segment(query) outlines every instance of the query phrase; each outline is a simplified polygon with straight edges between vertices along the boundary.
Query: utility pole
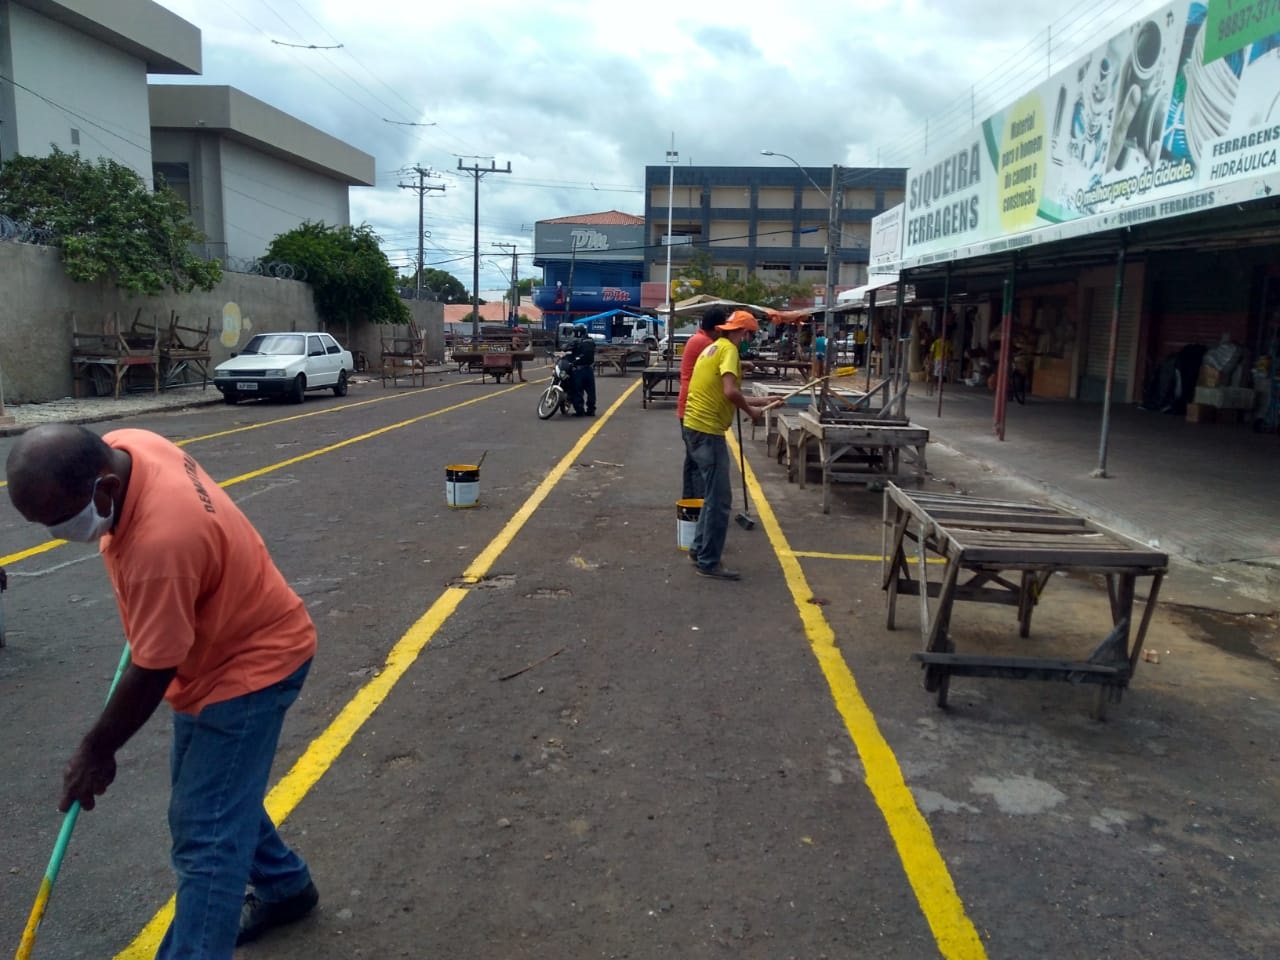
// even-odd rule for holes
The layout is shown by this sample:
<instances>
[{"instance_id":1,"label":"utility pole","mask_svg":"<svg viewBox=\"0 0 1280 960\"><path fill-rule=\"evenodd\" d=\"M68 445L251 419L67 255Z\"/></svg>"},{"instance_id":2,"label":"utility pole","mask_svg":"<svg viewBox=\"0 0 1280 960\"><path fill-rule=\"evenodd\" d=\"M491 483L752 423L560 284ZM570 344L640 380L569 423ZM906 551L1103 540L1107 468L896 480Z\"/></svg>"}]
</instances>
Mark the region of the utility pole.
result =
<instances>
[{"instance_id":1,"label":"utility pole","mask_svg":"<svg viewBox=\"0 0 1280 960\"><path fill-rule=\"evenodd\" d=\"M397 185L401 188L413 190L418 194L419 215L418 234L418 250L415 295L415 300L421 300L424 252L423 248L424 232L424 217L423 202L425 194L432 191L444 192L445 188L444 184L427 184L425 179L439 177L433 172L416 165L413 169L418 175L418 184L408 183L401 183Z\"/></svg>"},{"instance_id":2,"label":"utility pole","mask_svg":"<svg viewBox=\"0 0 1280 960\"><path fill-rule=\"evenodd\" d=\"M508 325L513 327L518 324L519 310L519 294L517 276L517 260L516 245L509 243L496 243L492 245L503 250L510 250L512 258L511 285L511 305L508 318Z\"/></svg>"},{"instance_id":3,"label":"utility pole","mask_svg":"<svg viewBox=\"0 0 1280 960\"><path fill-rule=\"evenodd\" d=\"M840 168L838 164L832 166L829 199L829 213L825 295L824 304L826 320L825 332L829 338L832 332L833 313L838 265L838 247L841 236L839 220L840 212L840 193L839 174Z\"/></svg>"},{"instance_id":4,"label":"utility pole","mask_svg":"<svg viewBox=\"0 0 1280 960\"><path fill-rule=\"evenodd\" d=\"M489 173L511 173L511 166L508 160L505 169L497 169L495 160L491 159L489 168L484 168L477 165L469 167L464 165L460 157L457 165L459 171L471 173L474 178L474 255L473 278L473 339L478 341L480 337L479 296L479 230L478 226L479 204L479 189L481 177Z\"/></svg>"}]
</instances>

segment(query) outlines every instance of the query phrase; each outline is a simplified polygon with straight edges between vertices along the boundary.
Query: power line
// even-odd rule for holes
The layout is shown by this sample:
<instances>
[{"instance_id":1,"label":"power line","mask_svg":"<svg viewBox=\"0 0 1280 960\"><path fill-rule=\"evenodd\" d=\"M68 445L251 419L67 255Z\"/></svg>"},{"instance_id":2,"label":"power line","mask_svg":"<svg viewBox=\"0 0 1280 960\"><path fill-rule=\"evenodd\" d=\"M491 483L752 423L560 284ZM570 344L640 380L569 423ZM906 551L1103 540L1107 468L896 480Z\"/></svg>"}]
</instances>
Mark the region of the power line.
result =
<instances>
[{"instance_id":1,"label":"power line","mask_svg":"<svg viewBox=\"0 0 1280 960\"><path fill-rule=\"evenodd\" d=\"M464 166L462 158L459 158L457 170L470 173L474 178L475 199L474 204L474 259L473 282L473 337L478 339L480 334L478 302L480 257L479 248L479 199L480 181L484 175L492 173L510 174L511 170L510 160L504 169L497 168L495 159L490 158L490 168L484 168L476 164L470 167Z\"/></svg>"}]
</instances>

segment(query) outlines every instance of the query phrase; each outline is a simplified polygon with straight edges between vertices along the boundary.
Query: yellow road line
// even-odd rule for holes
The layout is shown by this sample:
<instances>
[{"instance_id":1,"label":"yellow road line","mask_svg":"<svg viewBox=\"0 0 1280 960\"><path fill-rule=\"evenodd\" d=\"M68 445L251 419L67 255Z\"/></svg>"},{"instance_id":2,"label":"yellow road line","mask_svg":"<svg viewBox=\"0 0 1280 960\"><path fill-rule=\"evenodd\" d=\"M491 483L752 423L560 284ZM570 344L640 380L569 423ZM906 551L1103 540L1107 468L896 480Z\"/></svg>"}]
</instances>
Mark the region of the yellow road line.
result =
<instances>
[{"instance_id":1,"label":"yellow road line","mask_svg":"<svg viewBox=\"0 0 1280 960\"><path fill-rule=\"evenodd\" d=\"M352 402L303 413L282 417L195 437L174 441L177 446L185 446L196 443L309 418L353 409L363 406L409 397L462 385L484 383L484 379L471 378L463 380ZM538 379L531 379L525 382L530 384L543 382ZM0 480L0 488L7 486L7 480Z\"/></svg>"},{"instance_id":2,"label":"yellow road line","mask_svg":"<svg viewBox=\"0 0 1280 960\"><path fill-rule=\"evenodd\" d=\"M264 805L277 825L286 819L334 762L470 592L468 588L448 587L391 649L380 672L356 692L331 723L308 747L288 772L268 794ZM473 584L486 574L606 422L641 384L637 380L577 441L466 570L463 576ZM172 896L115 960L146 960L153 957L173 916L174 902Z\"/></svg>"},{"instance_id":3,"label":"yellow road line","mask_svg":"<svg viewBox=\"0 0 1280 960\"><path fill-rule=\"evenodd\" d=\"M884 562L885 556L877 554L841 554L811 551L790 551L788 555L798 558L804 558L848 561ZM945 563L945 558L929 558L926 562L932 564L940 564ZM906 563L918 563L917 557L908 557Z\"/></svg>"},{"instance_id":4,"label":"yellow road line","mask_svg":"<svg viewBox=\"0 0 1280 960\"><path fill-rule=\"evenodd\" d=\"M820 607L807 601L814 595L749 463L744 472L759 518L778 559L811 648L829 686L836 707L863 762L866 783L884 818L905 872L940 951L947 960L985 960L986 953L978 933L968 917L944 861L906 783L894 753L880 731L871 710L861 695L854 677L835 642L835 634ZM732 436L727 438L737 460L737 444Z\"/></svg>"},{"instance_id":5,"label":"yellow road line","mask_svg":"<svg viewBox=\"0 0 1280 960\"><path fill-rule=\"evenodd\" d=\"M343 448L350 445L377 437L388 432L410 426L428 419L520 389L522 385L517 384L507 388L395 423L283 461L219 482L220 487L226 488ZM0 557L0 566L6 566L65 544L65 540L55 539L13 554Z\"/></svg>"}]
</instances>

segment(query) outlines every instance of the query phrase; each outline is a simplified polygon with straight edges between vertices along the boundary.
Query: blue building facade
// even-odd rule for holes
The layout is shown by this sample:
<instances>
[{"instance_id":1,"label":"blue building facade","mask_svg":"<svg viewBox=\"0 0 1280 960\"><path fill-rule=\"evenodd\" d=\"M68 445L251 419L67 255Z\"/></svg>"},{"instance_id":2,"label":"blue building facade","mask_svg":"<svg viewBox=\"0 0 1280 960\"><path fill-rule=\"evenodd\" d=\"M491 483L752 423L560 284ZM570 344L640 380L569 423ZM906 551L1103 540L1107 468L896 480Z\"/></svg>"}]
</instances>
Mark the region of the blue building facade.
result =
<instances>
[{"instance_id":1,"label":"blue building facade","mask_svg":"<svg viewBox=\"0 0 1280 960\"><path fill-rule=\"evenodd\" d=\"M639 309L644 268L644 219L615 210L540 221L535 224L533 266L544 270L543 285L533 287L534 304L543 311L544 327L554 330L558 324L616 308Z\"/></svg>"}]
</instances>

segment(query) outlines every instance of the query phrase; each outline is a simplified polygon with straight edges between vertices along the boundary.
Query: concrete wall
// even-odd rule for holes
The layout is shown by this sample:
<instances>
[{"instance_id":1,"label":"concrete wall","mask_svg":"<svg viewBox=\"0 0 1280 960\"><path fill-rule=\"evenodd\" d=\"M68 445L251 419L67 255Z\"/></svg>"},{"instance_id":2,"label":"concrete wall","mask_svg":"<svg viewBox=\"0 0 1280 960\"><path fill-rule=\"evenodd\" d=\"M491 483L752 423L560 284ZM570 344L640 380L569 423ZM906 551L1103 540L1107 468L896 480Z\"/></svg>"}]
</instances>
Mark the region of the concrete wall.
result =
<instances>
[{"instance_id":1,"label":"concrete wall","mask_svg":"<svg viewBox=\"0 0 1280 960\"><path fill-rule=\"evenodd\" d=\"M187 323L211 322L210 344L214 364L226 359L255 332L326 329L315 312L310 288L305 283L231 273L211 292L196 291L188 295L165 294L155 297L130 297L104 283L77 284L66 278L57 248L7 242L0 244L0 371L6 403L44 402L73 394L70 362L73 316L80 331L100 331L104 319L116 312L126 328L141 307L143 321L150 325L156 317L166 325L172 309ZM350 328L329 330L346 346L364 351L371 369L378 367L384 327L357 323ZM409 304L427 338L428 353L443 359L443 307L438 303Z\"/></svg>"},{"instance_id":2,"label":"concrete wall","mask_svg":"<svg viewBox=\"0 0 1280 960\"><path fill-rule=\"evenodd\" d=\"M47 156L51 144L91 159L110 157L132 168L149 183L151 178L149 109L144 61L12 2L7 5L10 73L34 93L15 88L13 94L16 134L12 141L6 136L5 150L32 156ZM97 126L67 114L64 109L92 119ZM72 129L76 130L79 142L73 142Z\"/></svg>"}]
</instances>

